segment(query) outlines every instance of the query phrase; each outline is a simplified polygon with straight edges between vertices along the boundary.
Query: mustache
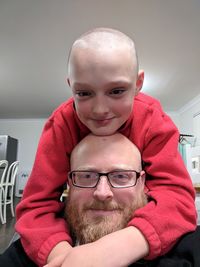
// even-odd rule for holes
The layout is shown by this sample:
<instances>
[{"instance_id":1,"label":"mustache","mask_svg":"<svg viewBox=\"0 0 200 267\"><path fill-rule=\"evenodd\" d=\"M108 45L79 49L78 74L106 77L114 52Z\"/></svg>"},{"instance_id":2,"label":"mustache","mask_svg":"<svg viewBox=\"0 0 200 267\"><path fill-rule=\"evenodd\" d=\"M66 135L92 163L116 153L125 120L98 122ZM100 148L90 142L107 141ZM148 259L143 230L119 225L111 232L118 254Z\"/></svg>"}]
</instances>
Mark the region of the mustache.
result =
<instances>
[{"instance_id":1,"label":"mustache","mask_svg":"<svg viewBox=\"0 0 200 267\"><path fill-rule=\"evenodd\" d=\"M107 202L109 203L94 201L90 204L86 204L83 208L85 211L88 210L103 210L107 211L114 210L120 210L120 211L124 209L124 207L122 205L118 204L115 202Z\"/></svg>"}]
</instances>

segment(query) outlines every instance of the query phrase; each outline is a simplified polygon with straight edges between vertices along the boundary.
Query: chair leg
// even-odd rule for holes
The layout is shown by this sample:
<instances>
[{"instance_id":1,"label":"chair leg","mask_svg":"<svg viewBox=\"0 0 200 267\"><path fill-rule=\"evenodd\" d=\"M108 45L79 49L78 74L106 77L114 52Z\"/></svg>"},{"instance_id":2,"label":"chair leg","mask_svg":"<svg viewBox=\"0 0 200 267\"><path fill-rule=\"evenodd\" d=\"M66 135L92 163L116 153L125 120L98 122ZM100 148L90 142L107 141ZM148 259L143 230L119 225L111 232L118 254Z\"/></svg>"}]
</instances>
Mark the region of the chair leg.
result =
<instances>
[{"instance_id":1,"label":"chair leg","mask_svg":"<svg viewBox=\"0 0 200 267\"><path fill-rule=\"evenodd\" d=\"M0 215L1 223L4 224L6 223L4 215L4 210L2 208L3 206L5 210L5 206L3 202L2 202L4 199L4 189L2 188L0 188Z\"/></svg>"},{"instance_id":2,"label":"chair leg","mask_svg":"<svg viewBox=\"0 0 200 267\"><path fill-rule=\"evenodd\" d=\"M4 221L2 209L0 209L0 215L1 223L4 224L5 222Z\"/></svg>"},{"instance_id":3,"label":"chair leg","mask_svg":"<svg viewBox=\"0 0 200 267\"><path fill-rule=\"evenodd\" d=\"M3 218L4 216L4 221L6 224L6 209L7 211L6 207L7 203L6 202L7 190L8 192L7 186L4 191L4 200L3 198L4 204L4 213Z\"/></svg>"},{"instance_id":4,"label":"chair leg","mask_svg":"<svg viewBox=\"0 0 200 267\"><path fill-rule=\"evenodd\" d=\"M15 217L14 205L13 200L13 189L12 187L11 194L11 204L10 202L11 207L11 211L12 217Z\"/></svg>"}]
</instances>

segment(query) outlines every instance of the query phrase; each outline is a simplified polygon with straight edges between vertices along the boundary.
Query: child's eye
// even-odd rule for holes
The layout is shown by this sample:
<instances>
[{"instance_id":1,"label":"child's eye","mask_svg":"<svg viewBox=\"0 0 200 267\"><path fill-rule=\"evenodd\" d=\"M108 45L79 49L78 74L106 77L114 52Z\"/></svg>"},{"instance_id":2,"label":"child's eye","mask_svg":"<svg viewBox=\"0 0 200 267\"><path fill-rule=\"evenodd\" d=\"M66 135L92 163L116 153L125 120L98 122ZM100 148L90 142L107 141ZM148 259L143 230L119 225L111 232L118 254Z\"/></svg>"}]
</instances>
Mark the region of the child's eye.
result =
<instances>
[{"instance_id":1,"label":"child's eye","mask_svg":"<svg viewBox=\"0 0 200 267\"><path fill-rule=\"evenodd\" d=\"M86 98L90 96L91 96L91 92L87 91L78 91L75 93L77 97L82 98Z\"/></svg>"},{"instance_id":2,"label":"child's eye","mask_svg":"<svg viewBox=\"0 0 200 267\"><path fill-rule=\"evenodd\" d=\"M126 91L125 90L124 88L114 88L116 89L112 89L109 94L112 95L116 96L115 95L117 96L122 94Z\"/></svg>"}]
</instances>

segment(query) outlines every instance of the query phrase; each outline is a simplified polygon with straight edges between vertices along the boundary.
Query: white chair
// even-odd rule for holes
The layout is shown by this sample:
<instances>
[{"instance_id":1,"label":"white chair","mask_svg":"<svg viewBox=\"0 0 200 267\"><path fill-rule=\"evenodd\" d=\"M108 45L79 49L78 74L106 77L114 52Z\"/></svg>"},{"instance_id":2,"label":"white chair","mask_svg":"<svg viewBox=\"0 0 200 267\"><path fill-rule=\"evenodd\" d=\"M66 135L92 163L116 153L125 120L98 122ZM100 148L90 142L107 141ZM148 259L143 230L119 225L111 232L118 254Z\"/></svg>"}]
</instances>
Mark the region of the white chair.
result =
<instances>
[{"instance_id":1,"label":"white chair","mask_svg":"<svg viewBox=\"0 0 200 267\"><path fill-rule=\"evenodd\" d=\"M19 161L15 161L9 166L6 177L5 182L3 185L4 189L4 198L3 202L4 206L4 213L3 218L4 216L4 221L6 224L6 206L9 205L10 205L12 217L16 216L15 215L14 208L13 198L14 194L14 190L15 182L18 170L19 165Z\"/></svg>"},{"instance_id":2,"label":"white chair","mask_svg":"<svg viewBox=\"0 0 200 267\"><path fill-rule=\"evenodd\" d=\"M1 223L3 224L5 223L4 214L4 202L5 196L4 185L6 177L6 174L8 166L8 161L6 160L1 160L0 163L0 215Z\"/></svg>"}]
</instances>

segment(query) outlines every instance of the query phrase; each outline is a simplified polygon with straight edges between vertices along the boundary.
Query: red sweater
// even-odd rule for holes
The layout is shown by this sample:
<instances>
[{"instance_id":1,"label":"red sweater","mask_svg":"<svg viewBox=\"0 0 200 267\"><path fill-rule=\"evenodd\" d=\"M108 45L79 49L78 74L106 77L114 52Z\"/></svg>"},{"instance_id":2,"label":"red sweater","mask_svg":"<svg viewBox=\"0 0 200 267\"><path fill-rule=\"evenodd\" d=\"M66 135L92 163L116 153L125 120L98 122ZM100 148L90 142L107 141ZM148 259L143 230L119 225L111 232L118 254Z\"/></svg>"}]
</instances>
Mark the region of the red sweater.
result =
<instances>
[{"instance_id":1,"label":"red sweater","mask_svg":"<svg viewBox=\"0 0 200 267\"><path fill-rule=\"evenodd\" d=\"M142 158L146 165L145 169L149 178L145 183L149 189L148 194L152 200L144 207L135 212L134 217L128 224L138 227L148 241L150 248L148 259L152 259L169 251L181 235L187 232L192 231L196 228L196 214L194 202L194 192L191 180L184 166L184 164L177 150L179 134L176 127L168 116L163 111L158 101L141 93L135 98L133 111L127 122L118 131L127 136L139 149L142 155ZM72 98L56 109L45 125L39 144L33 168L24 192L22 200L17 207L17 220L16 229L21 236L22 243L27 254L40 266L44 265L51 250L57 243L64 240L71 241L66 223L58 214L63 209L63 203L59 202L62 187L66 182L69 169L69 157L73 147L90 132L79 120L73 106L73 100Z\"/></svg>"}]
</instances>

